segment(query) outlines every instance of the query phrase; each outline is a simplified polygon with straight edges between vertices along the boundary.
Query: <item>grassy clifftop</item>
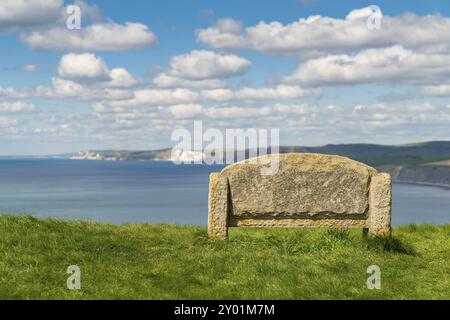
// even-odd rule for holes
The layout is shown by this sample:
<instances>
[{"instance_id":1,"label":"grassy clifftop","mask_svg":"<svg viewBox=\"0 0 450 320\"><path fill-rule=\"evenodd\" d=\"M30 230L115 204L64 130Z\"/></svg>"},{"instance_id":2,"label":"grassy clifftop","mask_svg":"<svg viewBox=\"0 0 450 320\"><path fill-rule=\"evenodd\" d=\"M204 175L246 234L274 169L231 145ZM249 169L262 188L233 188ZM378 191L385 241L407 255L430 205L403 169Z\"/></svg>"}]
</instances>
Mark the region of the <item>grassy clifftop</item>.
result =
<instances>
[{"instance_id":1,"label":"grassy clifftop","mask_svg":"<svg viewBox=\"0 0 450 320\"><path fill-rule=\"evenodd\" d=\"M374 298L421 299L450 298L450 226L412 225L393 229L394 238L388 240L363 238L358 230L255 229L232 229L229 242L208 240L205 227L139 224L118 226L77 221L65 222L50 219L40 220L30 217L0 216L0 298L38 299L112 299L116 298L137 299L263 299L370 299ZM66 286L68 265L78 265L81 269L81 291L69 291ZM381 267L381 290L370 290L366 288L367 268L370 264Z\"/></svg>"}]
</instances>

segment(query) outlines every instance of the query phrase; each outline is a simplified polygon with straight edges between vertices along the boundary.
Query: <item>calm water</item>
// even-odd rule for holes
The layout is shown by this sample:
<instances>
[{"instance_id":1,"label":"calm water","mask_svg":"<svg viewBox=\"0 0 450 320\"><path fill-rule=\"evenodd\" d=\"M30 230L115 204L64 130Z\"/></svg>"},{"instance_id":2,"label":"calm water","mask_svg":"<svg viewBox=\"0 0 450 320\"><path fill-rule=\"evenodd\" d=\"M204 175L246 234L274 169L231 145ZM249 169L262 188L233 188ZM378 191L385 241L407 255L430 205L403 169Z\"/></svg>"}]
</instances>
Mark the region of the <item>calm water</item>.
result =
<instances>
[{"instance_id":1,"label":"calm water","mask_svg":"<svg viewBox=\"0 0 450 320\"><path fill-rule=\"evenodd\" d=\"M143 161L110 162L100 161L42 160L26 160L0 160L0 212L31 214L38 217L50 216L65 219L90 219L113 223L136 222L164 222L182 224L207 225L208 173L221 170L221 166L191 165L175 165L169 162ZM450 189L400 184L394 184L393 224L419 223L426 222L439 224L450 223Z\"/></svg>"}]
</instances>

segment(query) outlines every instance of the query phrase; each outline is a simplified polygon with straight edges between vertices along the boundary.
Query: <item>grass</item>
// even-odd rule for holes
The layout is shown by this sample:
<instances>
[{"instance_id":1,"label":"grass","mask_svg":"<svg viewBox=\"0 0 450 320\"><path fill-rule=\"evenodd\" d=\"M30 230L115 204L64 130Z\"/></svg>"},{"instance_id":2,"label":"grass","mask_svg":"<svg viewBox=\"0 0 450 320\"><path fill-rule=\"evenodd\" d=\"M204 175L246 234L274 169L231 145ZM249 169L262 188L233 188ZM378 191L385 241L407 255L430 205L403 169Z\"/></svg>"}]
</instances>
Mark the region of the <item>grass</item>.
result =
<instances>
[{"instance_id":1,"label":"grass","mask_svg":"<svg viewBox=\"0 0 450 320\"><path fill-rule=\"evenodd\" d=\"M189 226L134 224L120 226L80 221L65 222L52 219L40 220L27 216L0 216L0 298L7 299L450 299L450 226L414 225L395 228L391 239L368 239L363 237L360 230L295 229L231 229L229 241L208 240L206 228ZM366 286L368 266L376 264L381 268L382 290L369 290ZM68 265L78 265L81 269L81 290L68 290L66 286Z\"/></svg>"}]
</instances>

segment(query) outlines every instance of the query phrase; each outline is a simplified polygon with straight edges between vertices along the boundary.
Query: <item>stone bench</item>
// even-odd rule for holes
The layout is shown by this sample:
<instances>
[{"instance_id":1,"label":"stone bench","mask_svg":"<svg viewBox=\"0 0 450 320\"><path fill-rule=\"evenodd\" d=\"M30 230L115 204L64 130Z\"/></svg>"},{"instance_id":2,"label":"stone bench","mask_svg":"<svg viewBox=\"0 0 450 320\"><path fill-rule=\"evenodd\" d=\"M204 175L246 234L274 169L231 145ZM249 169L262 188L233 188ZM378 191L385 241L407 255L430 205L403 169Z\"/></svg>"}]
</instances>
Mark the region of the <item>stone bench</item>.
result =
<instances>
[{"instance_id":1,"label":"stone bench","mask_svg":"<svg viewBox=\"0 0 450 320\"><path fill-rule=\"evenodd\" d=\"M208 232L211 237L226 239L228 235L228 227L318 227L341 228L361 228L371 236L390 236L391 228L391 206L392 202L391 179L389 174L379 173L373 168L348 158L331 155L297 153L267 155L233 164L225 168L219 173L212 173L210 177L208 224ZM278 157L278 172L272 175L262 175L261 170L268 161L262 157Z\"/></svg>"}]
</instances>

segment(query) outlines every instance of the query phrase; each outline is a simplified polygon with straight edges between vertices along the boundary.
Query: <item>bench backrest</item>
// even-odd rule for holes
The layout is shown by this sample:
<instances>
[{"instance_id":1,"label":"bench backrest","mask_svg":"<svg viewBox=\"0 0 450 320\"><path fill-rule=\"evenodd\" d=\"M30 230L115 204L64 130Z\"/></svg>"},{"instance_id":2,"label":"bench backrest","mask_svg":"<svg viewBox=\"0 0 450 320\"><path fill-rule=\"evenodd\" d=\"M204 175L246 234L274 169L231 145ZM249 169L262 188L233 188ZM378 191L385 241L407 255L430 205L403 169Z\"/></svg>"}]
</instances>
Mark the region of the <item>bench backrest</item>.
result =
<instances>
[{"instance_id":1,"label":"bench backrest","mask_svg":"<svg viewBox=\"0 0 450 320\"><path fill-rule=\"evenodd\" d=\"M359 162L343 157L331 155L290 153L284 154L268 155L230 165L220 172L211 174L209 202L209 230L211 235L215 235L223 238L227 236L227 231L222 229L232 226L316 226L339 227L358 227L372 229L371 234L388 234L390 230L391 185L390 175L379 173L373 168ZM260 174L267 161L263 157L277 157L278 169L274 175ZM381 220L381 230L375 230L376 219ZM215 222L219 222L218 229Z\"/></svg>"}]
</instances>

